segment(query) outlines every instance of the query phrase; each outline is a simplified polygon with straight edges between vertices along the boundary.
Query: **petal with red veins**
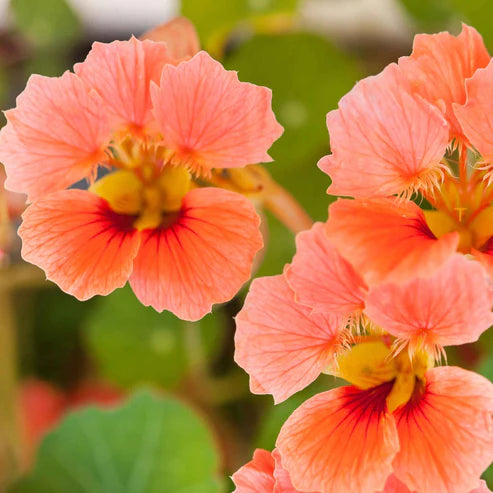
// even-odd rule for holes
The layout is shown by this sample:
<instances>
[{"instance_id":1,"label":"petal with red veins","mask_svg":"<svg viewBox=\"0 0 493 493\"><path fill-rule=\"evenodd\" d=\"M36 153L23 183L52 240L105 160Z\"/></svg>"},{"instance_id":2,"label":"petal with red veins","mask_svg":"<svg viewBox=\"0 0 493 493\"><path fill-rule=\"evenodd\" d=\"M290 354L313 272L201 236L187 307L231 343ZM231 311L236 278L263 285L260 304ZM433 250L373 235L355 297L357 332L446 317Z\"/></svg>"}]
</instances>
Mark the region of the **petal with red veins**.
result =
<instances>
[{"instance_id":1,"label":"petal with red veins","mask_svg":"<svg viewBox=\"0 0 493 493\"><path fill-rule=\"evenodd\" d=\"M199 188L190 191L184 198L181 210L173 224L159 229L142 231L142 246L135 261L130 283L136 295L143 304L153 306L157 311L168 310L184 320L198 320L211 310L212 304L229 301L249 278L255 254L264 244L258 227L260 220L251 202L240 194L216 188Z\"/></svg>"},{"instance_id":2,"label":"petal with red veins","mask_svg":"<svg viewBox=\"0 0 493 493\"><path fill-rule=\"evenodd\" d=\"M87 191L75 190L58 191L35 202L27 208L23 215L23 222L18 233L22 239L22 258L42 268L45 272L48 279L53 281L64 291L81 300L85 300L95 295L106 295L125 284L131 274L133 261L138 252L140 240L138 232L132 228L133 217L119 215L111 211L106 201Z\"/></svg>"},{"instance_id":3,"label":"petal with red veins","mask_svg":"<svg viewBox=\"0 0 493 493\"><path fill-rule=\"evenodd\" d=\"M490 464L493 459L493 384L478 374L456 367L440 367L429 370L425 375L426 383L422 393L417 395L406 405L395 412L400 444L400 450L393 463L395 474L408 485L411 490L450 493L462 493L477 488L481 474Z\"/></svg>"},{"instance_id":4,"label":"petal with red veins","mask_svg":"<svg viewBox=\"0 0 493 493\"><path fill-rule=\"evenodd\" d=\"M339 102L339 108L327 114L327 125L330 135L332 155L324 157L319 163L319 167L331 177L332 183L328 190L329 194L351 196L363 198L408 193L423 188L428 188L440 180L443 172L440 162L445 153L448 142L448 125L439 111L424 100L411 96L400 78L397 66L391 63L381 74L363 79Z\"/></svg>"},{"instance_id":5,"label":"petal with red veins","mask_svg":"<svg viewBox=\"0 0 493 493\"><path fill-rule=\"evenodd\" d=\"M74 66L75 72L94 89L102 98L107 108L118 123L143 129L153 117L150 90L151 82L159 82L164 65L173 61L168 54L165 44L151 41L140 41L133 37L127 41L114 41L110 43L95 42L85 61Z\"/></svg>"},{"instance_id":6,"label":"petal with red veins","mask_svg":"<svg viewBox=\"0 0 493 493\"><path fill-rule=\"evenodd\" d=\"M303 491L325 491L363 493L381 490L392 471L392 461L399 449L399 445L394 418L386 410L386 398L391 389L391 382L369 390L360 390L351 386L337 388L311 398L296 410L288 419L281 429L276 445L282 456L283 464L288 472L295 487Z\"/></svg>"},{"instance_id":7,"label":"petal with red veins","mask_svg":"<svg viewBox=\"0 0 493 493\"><path fill-rule=\"evenodd\" d=\"M422 210L412 202L389 198L387 199L360 200L339 199L330 206L327 227L327 234L331 242L365 280L370 285L386 282L401 283L415 277L426 277L441 266L456 251L459 239L457 232L447 234L437 239L428 227Z\"/></svg>"},{"instance_id":8,"label":"petal with red veins","mask_svg":"<svg viewBox=\"0 0 493 493\"><path fill-rule=\"evenodd\" d=\"M253 393L271 393L276 403L283 401L296 392L304 388L316 379L324 369L330 366L337 351L341 349L341 333L344 320L339 316L311 313L311 309L296 302L292 291L282 275L260 278L253 281L243 307L236 318L237 329L235 336L235 361L251 375L250 387Z\"/></svg>"},{"instance_id":9,"label":"petal with red veins","mask_svg":"<svg viewBox=\"0 0 493 493\"><path fill-rule=\"evenodd\" d=\"M271 108L271 89L239 81L236 72L225 70L221 64L213 59L205 52L201 51L190 60L181 63L176 67L168 65L164 68L160 85L152 87L152 98L155 116L162 134L165 146L173 152L177 161L188 166L193 170L207 172L212 168L228 168L241 167L254 163L272 161L267 151L272 144L282 133L282 128L277 122Z\"/></svg>"}]
</instances>

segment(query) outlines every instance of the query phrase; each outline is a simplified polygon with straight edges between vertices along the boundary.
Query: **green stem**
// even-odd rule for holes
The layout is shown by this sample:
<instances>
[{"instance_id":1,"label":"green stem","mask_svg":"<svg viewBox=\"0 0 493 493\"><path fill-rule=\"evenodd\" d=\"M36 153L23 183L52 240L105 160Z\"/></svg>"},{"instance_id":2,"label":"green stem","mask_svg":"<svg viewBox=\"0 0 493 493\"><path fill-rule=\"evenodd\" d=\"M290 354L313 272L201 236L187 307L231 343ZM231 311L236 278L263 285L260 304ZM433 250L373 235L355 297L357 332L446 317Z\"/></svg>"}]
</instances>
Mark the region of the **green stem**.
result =
<instances>
[{"instance_id":1,"label":"green stem","mask_svg":"<svg viewBox=\"0 0 493 493\"><path fill-rule=\"evenodd\" d=\"M21 461L21 455L20 436L18 419L17 378L17 361L15 319L12 303L12 292L6 284L0 283L0 491L4 491L6 487L18 474Z\"/></svg>"}]
</instances>

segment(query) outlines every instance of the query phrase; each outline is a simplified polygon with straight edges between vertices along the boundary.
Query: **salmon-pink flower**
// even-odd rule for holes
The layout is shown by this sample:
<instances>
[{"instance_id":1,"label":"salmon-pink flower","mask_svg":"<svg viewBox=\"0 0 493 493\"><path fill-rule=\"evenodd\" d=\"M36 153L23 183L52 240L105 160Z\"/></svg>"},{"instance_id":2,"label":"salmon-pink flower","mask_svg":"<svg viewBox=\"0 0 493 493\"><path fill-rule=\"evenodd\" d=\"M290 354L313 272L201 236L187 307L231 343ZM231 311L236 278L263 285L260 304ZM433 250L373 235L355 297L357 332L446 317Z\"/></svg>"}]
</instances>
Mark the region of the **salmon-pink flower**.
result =
<instances>
[{"instance_id":1,"label":"salmon-pink flower","mask_svg":"<svg viewBox=\"0 0 493 493\"><path fill-rule=\"evenodd\" d=\"M439 266L452 250L474 255L493 276L493 123L493 104L488 96L493 87L493 65L479 34L472 27L465 26L457 38L447 33L416 36L412 54L387 67L382 73L360 81L340 102L338 109L330 112L327 117L332 154L321 159L319 165L332 179L329 193L354 197L359 200L350 205L339 204L331 207L331 214L336 216L331 231L340 230L334 244L343 256L338 243L351 243L359 250L368 237L377 237L377 230L382 233L377 246L367 243L368 251L360 255L372 259L370 269L379 270L375 276L384 279L389 270L384 264L398 263L393 273L406 279L410 271L427 271ZM423 213L405 199L417 192L433 207ZM390 200L377 206L374 214L371 200L388 198L395 195L400 196L399 203L392 206ZM358 236L341 238L350 230L355 231ZM350 215L342 214L343 209L351 209ZM443 239L441 247L431 245ZM347 220L347 227L339 228ZM383 214L382 207L389 209Z\"/></svg>"},{"instance_id":2,"label":"salmon-pink flower","mask_svg":"<svg viewBox=\"0 0 493 493\"><path fill-rule=\"evenodd\" d=\"M236 73L227 71L206 53L201 52L181 63L169 56L165 43L133 39L105 44L96 42L86 60L75 66L75 74L67 72L59 78L32 76L25 90L17 99L17 107L6 112L8 123L0 133L0 157L7 170L7 187L27 194L32 203L26 210L19 233L23 240L22 257L44 269L48 277L66 291L83 300L97 294L105 295L129 281L140 302L160 310L167 309L184 319L195 320L210 311L211 304L229 300L249 277L253 258L262 245L258 217L251 203L240 194L217 188L203 188L214 169L234 168L269 160L267 150L282 131L272 112L270 89L238 81ZM91 182L89 190L63 190L83 178ZM97 179L100 165L112 172Z\"/></svg>"},{"instance_id":3,"label":"salmon-pink flower","mask_svg":"<svg viewBox=\"0 0 493 493\"><path fill-rule=\"evenodd\" d=\"M401 284L385 283L369 287L356 273L356 269L335 252L325 224L317 223L311 230L299 235L297 242L298 251L284 275L256 279L237 318L235 361L250 374L250 387L253 393L273 394L276 404L307 386L321 373L333 374L353 384L315 396L301 406L284 425L277 443L283 463L298 491L349 492L392 491L397 479L413 492L443 491L449 493L469 491L476 487L481 473L493 459L493 385L478 375L453 367L432 368L443 352L443 346L475 341L493 322L490 282L481 264L454 253L431 275ZM392 473L397 477L384 488L386 481Z\"/></svg>"}]
</instances>

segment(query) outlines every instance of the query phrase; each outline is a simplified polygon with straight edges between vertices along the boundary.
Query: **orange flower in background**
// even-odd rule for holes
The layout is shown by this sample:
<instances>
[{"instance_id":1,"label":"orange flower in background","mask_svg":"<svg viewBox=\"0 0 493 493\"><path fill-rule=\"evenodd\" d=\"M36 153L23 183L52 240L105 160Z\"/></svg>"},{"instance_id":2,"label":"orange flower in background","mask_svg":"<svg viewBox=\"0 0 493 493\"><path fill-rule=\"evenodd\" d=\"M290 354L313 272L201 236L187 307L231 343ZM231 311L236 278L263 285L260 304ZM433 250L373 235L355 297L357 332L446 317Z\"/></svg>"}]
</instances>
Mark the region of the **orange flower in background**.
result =
<instances>
[{"instance_id":1,"label":"orange flower in background","mask_svg":"<svg viewBox=\"0 0 493 493\"><path fill-rule=\"evenodd\" d=\"M32 76L25 90L17 99L17 107L6 112L8 123L0 133L0 160L6 165L8 189L26 193L31 204L25 212L19 233L23 241L22 255L24 259L39 266L65 291L83 300L97 294L105 295L129 281L139 300L159 311L167 309L184 319L197 320L209 311L212 304L229 300L249 277L254 255L262 246L258 217L252 204L240 194L218 188L202 187L214 169L240 168L249 164L270 160L267 149L283 133L271 110L271 93L269 89L242 82L203 51L180 63L169 55L165 43L133 39L105 44L96 42L86 60L59 78ZM90 190L65 189L83 179L90 180ZM102 168L107 171L102 177L98 170Z\"/></svg>"},{"instance_id":2,"label":"orange flower in background","mask_svg":"<svg viewBox=\"0 0 493 493\"><path fill-rule=\"evenodd\" d=\"M416 36L412 54L387 67L381 74L361 80L340 102L338 108L327 115L332 154L321 159L318 166L333 179L328 193L356 197L355 201L340 200L330 207L329 230L333 244L369 284L387 281L401 282L416 275L424 275L443 264L454 251L475 255L493 277L493 106L489 95L493 87L493 67L480 35L472 27L464 26L462 32L457 38L447 33ZM407 199L419 193L431 206L423 210Z\"/></svg>"}]
</instances>

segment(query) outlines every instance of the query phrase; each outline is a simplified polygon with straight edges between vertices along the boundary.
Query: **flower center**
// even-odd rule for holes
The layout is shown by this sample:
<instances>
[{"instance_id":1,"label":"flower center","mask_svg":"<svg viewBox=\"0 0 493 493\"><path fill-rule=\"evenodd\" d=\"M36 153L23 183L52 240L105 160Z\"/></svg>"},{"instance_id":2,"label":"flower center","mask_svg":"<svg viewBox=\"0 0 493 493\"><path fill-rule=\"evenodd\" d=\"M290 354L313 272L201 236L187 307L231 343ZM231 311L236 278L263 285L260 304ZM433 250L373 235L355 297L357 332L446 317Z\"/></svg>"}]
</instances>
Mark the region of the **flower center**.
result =
<instances>
[{"instance_id":1,"label":"flower center","mask_svg":"<svg viewBox=\"0 0 493 493\"><path fill-rule=\"evenodd\" d=\"M392 389L386 399L388 410L392 412L408 402L416 391L425 380L425 372L433 366L433 359L431 355L423 351L416 351L411 358L406 350L394 356L390 346L382 341L363 342L353 346L339 357L336 375L346 380L360 389L365 390L376 387L387 382L393 381Z\"/></svg>"},{"instance_id":2,"label":"flower center","mask_svg":"<svg viewBox=\"0 0 493 493\"><path fill-rule=\"evenodd\" d=\"M166 159L166 150L160 146L139 141L132 138L128 138L111 148L111 157L107 163L117 170L99 179L91 186L89 190L106 200L113 211L119 214L131 215L136 217L134 227L140 230L156 228L162 225L166 218L180 210L183 198L190 189L192 184L190 172L184 166L175 166L168 163Z\"/></svg>"}]
</instances>

